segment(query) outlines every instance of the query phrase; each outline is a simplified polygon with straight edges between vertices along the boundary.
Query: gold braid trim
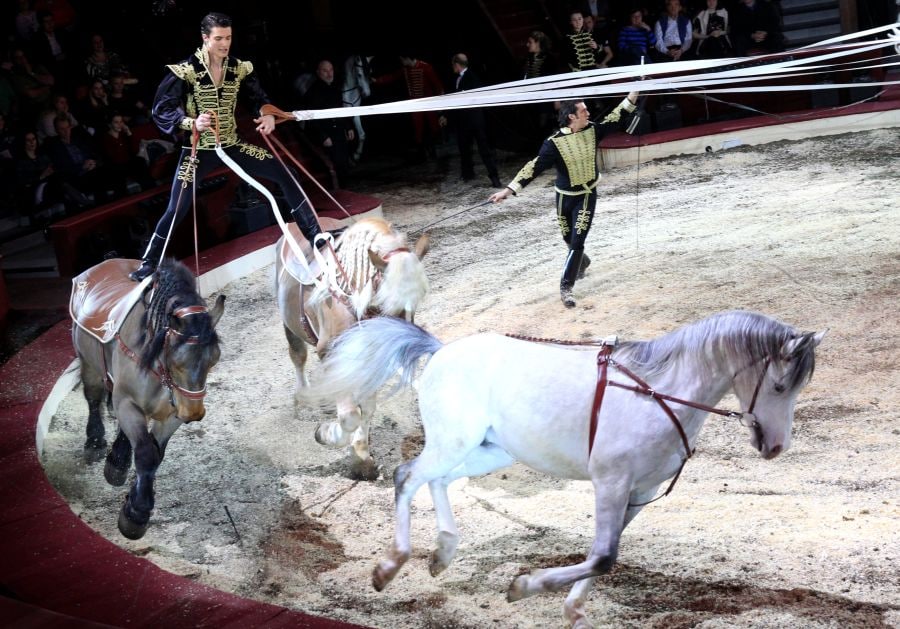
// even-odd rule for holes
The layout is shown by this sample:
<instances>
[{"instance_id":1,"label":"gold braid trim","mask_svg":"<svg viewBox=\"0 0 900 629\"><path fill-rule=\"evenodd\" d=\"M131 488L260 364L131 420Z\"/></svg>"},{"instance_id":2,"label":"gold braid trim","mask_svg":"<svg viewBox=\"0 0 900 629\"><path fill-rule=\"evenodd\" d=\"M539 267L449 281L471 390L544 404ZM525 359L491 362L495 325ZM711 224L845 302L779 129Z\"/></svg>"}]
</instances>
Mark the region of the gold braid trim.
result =
<instances>
[{"instance_id":1,"label":"gold braid trim","mask_svg":"<svg viewBox=\"0 0 900 629\"><path fill-rule=\"evenodd\" d=\"M183 62L185 63L168 65L167 68L180 79L192 84L196 81L196 74L192 65L188 62Z\"/></svg>"},{"instance_id":2,"label":"gold braid trim","mask_svg":"<svg viewBox=\"0 0 900 629\"><path fill-rule=\"evenodd\" d=\"M559 197L557 204L557 219L558 223L561 233L564 238L570 233L570 228L567 221L566 217L563 213L563 197Z\"/></svg>"},{"instance_id":3,"label":"gold braid trim","mask_svg":"<svg viewBox=\"0 0 900 629\"><path fill-rule=\"evenodd\" d=\"M582 131L575 133L564 133L550 139L556 147L565 164L569 176L570 186L580 186L594 181L597 177L596 154L596 131L592 125Z\"/></svg>"},{"instance_id":4,"label":"gold braid trim","mask_svg":"<svg viewBox=\"0 0 900 629\"><path fill-rule=\"evenodd\" d=\"M250 144L242 142L238 143L241 152L247 154L260 160L264 160L274 157L266 149Z\"/></svg>"},{"instance_id":5,"label":"gold braid trim","mask_svg":"<svg viewBox=\"0 0 900 629\"><path fill-rule=\"evenodd\" d=\"M194 181L199 159L190 155L186 155L178 168L176 179L182 182L182 187L185 188L190 183Z\"/></svg>"},{"instance_id":6,"label":"gold braid trim","mask_svg":"<svg viewBox=\"0 0 900 629\"><path fill-rule=\"evenodd\" d=\"M581 208L578 213L576 218L575 229L577 234L585 233L590 228L591 220L591 216L588 207L589 195L586 194Z\"/></svg>"},{"instance_id":7,"label":"gold braid trim","mask_svg":"<svg viewBox=\"0 0 900 629\"><path fill-rule=\"evenodd\" d=\"M237 60L237 80L238 82L242 81L245 77L252 73L254 68L250 61L243 61Z\"/></svg>"},{"instance_id":8,"label":"gold braid trim","mask_svg":"<svg viewBox=\"0 0 900 629\"><path fill-rule=\"evenodd\" d=\"M633 112L637 107L627 98L626 98L615 108L599 123L602 124L613 122L618 122L621 118L623 110L629 112Z\"/></svg>"},{"instance_id":9,"label":"gold braid trim","mask_svg":"<svg viewBox=\"0 0 900 629\"><path fill-rule=\"evenodd\" d=\"M535 165L538 158L536 157L523 166L513 179L511 183L507 186L515 193L521 192L525 184L520 183L522 180L529 181L534 178Z\"/></svg>"},{"instance_id":10,"label":"gold braid trim","mask_svg":"<svg viewBox=\"0 0 900 629\"><path fill-rule=\"evenodd\" d=\"M575 66L571 66L573 70L579 71L580 70L593 69L595 66L595 52L590 46L590 41L593 39L591 33L582 32L571 34L567 35L571 41L575 54Z\"/></svg>"}]
</instances>

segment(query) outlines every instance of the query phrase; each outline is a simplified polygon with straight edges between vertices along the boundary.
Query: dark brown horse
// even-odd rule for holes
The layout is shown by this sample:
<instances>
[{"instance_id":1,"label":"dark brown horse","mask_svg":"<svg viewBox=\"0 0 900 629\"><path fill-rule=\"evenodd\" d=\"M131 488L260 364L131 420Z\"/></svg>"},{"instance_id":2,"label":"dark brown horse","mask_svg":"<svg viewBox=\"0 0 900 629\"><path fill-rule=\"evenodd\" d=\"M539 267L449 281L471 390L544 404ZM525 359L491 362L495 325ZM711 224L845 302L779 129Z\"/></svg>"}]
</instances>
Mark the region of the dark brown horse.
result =
<instances>
[{"instance_id":1,"label":"dark brown horse","mask_svg":"<svg viewBox=\"0 0 900 629\"><path fill-rule=\"evenodd\" d=\"M100 406L105 399L118 424L118 434L106 457L104 476L111 485L119 486L125 483L133 455L136 477L120 512L118 526L122 534L131 539L141 538L146 531L154 504L154 479L170 437L183 423L201 420L205 415L204 400L207 374L221 356L215 326L224 311L224 296L220 295L211 311L196 290L194 277L186 267L172 260L165 260L154 274L138 286L126 276L139 262L114 258L89 269L73 280L71 311L74 322L73 343L81 364L81 377L89 410L85 459L98 461L106 451L105 430Z\"/></svg>"},{"instance_id":2,"label":"dark brown horse","mask_svg":"<svg viewBox=\"0 0 900 629\"><path fill-rule=\"evenodd\" d=\"M361 319L374 315L404 317L411 321L428 288L422 260L430 243L427 236L421 236L411 251L407 246L406 238L381 217L367 217L356 222L341 235L335 246L339 267L335 274L336 287L322 280L316 285L283 237L276 246L276 288L278 305L289 346L289 353L296 370L296 396L309 384L304 371L308 345L314 346L320 358L325 356L333 339ZM368 433L370 419L376 403L373 397L356 402L348 399L337 399L337 421L319 424L315 434L317 442L332 447L350 446L351 477L374 481L378 475L378 468L369 452ZM309 245L292 226L311 267L315 267Z\"/></svg>"}]
</instances>

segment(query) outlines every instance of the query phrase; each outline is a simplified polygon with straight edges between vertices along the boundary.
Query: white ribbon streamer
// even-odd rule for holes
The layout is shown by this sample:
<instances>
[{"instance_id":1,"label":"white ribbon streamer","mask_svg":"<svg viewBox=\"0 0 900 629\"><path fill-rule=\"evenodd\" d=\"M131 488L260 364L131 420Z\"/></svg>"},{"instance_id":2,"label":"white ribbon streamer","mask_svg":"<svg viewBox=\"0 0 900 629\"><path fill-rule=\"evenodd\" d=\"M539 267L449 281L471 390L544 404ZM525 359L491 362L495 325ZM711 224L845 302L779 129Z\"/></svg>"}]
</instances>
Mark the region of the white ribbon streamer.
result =
<instances>
[{"instance_id":1,"label":"white ribbon streamer","mask_svg":"<svg viewBox=\"0 0 900 629\"><path fill-rule=\"evenodd\" d=\"M771 86L715 87L736 83L805 76L823 73L838 64L825 62L888 48L900 48L900 31L895 23L829 39L793 50L763 57L740 57L711 60L692 60L645 66L639 65L591 70L510 82L446 95L373 105L312 110L299 110L291 112L296 120L304 120L425 111L438 111L462 108L497 106L623 94L635 91L652 94L676 91L693 94L733 92L773 92L836 89L859 84L801 84L785 86ZM886 39L850 42L857 39L888 32ZM867 69L893 67L896 62L870 64ZM899 80L866 83L879 86L900 84ZM817 50L821 53L797 58L796 53L801 50L805 54ZM655 78L643 78L649 70Z\"/></svg>"}]
</instances>

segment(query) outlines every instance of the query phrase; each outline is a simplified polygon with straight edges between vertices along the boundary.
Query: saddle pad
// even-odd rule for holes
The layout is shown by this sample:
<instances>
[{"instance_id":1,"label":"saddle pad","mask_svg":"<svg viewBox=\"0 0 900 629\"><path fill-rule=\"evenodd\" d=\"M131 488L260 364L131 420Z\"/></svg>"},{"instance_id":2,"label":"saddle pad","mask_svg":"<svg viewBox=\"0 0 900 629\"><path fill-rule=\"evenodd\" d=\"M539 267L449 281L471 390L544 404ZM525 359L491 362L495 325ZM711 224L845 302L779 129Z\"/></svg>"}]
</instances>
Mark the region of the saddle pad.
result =
<instances>
[{"instance_id":1,"label":"saddle pad","mask_svg":"<svg viewBox=\"0 0 900 629\"><path fill-rule=\"evenodd\" d=\"M280 241L278 252L283 268L298 282L305 285L312 285L320 272L318 264L313 257L311 245L301 232L295 223L291 222L286 224L289 233L299 245L305 256L309 268L309 272L303 267L284 237ZM319 220L322 229L329 232L340 228L344 221L321 216Z\"/></svg>"},{"instance_id":2,"label":"saddle pad","mask_svg":"<svg viewBox=\"0 0 900 629\"><path fill-rule=\"evenodd\" d=\"M113 340L125 319L153 279L152 274L139 283L130 280L128 274L138 268L140 260L114 258L103 262L86 270L74 278L70 302L70 316L79 327L96 338L103 344Z\"/></svg>"}]
</instances>

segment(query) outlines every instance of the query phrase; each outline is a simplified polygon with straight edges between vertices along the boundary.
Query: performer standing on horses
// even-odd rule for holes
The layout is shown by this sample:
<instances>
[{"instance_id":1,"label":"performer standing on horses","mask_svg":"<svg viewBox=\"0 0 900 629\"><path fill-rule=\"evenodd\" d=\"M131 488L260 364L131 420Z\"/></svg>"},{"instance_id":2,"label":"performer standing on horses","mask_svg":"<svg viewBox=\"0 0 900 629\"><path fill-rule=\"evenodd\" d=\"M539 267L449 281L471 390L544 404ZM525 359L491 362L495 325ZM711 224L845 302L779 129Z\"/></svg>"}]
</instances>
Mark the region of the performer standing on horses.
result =
<instances>
[{"instance_id":1,"label":"performer standing on horses","mask_svg":"<svg viewBox=\"0 0 900 629\"><path fill-rule=\"evenodd\" d=\"M169 72L158 87L152 110L153 120L164 133L172 134L179 130L188 131L187 144L182 149L167 209L157 224L139 268L130 274L131 279L139 281L152 274L159 262L167 237L183 218L193 197L189 187L223 163L214 152L216 144L216 128L221 146L232 159L248 172L278 184L291 207L291 213L304 235L311 243L320 230L316 217L305 203L305 197L286 171L267 150L240 140L237 135L235 112L238 95L242 94L251 102L257 115L261 106L270 102L260 85L251 62L228 57L232 39L231 17L220 13L210 13L201 20L202 46L184 62L168 66ZM271 133L276 125L272 115L259 115L255 120L257 130L264 135ZM192 162L190 140L193 130L200 132L196 162Z\"/></svg>"},{"instance_id":2,"label":"performer standing on horses","mask_svg":"<svg viewBox=\"0 0 900 629\"><path fill-rule=\"evenodd\" d=\"M584 252L584 244L593 219L597 195L596 190L600 177L597 161L597 147L605 132L618 123L623 111L632 112L636 109L638 93L633 91L598 124L590 122L590 114L584 102L579 100L563 101L558 112L558 122L561 128L544 141L537 157L528 162L504 189L491 195L488 200L497 203L520 191L537 176L552 166L556 167L555 191L558 223L568 251L560 283L561 300L566 307L571 308L577 305L571 292L576 280L582 278L590 260Z\"/></svg>"}]
</instances>

